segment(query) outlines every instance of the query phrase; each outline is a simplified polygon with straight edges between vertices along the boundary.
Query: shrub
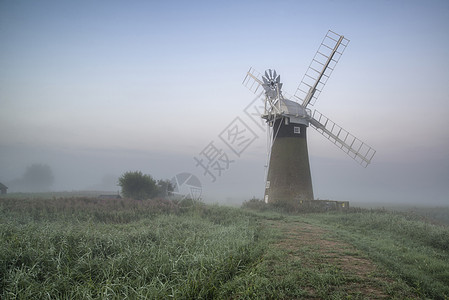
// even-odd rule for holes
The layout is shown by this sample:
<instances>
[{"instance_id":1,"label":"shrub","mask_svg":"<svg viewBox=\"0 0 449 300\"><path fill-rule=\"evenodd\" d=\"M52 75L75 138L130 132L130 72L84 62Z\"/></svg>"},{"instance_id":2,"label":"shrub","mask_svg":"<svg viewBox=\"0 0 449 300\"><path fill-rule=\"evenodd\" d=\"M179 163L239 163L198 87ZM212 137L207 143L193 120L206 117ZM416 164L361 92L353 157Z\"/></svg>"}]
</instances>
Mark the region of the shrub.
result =
<instances>
[{"instance_id":1,"label":"shrub","mask_svg":"<svg viewBox=\"0 0 449 300\"><path fill-rule=\"evenodd\" d=\"M264 211L268 209L269 209L269 205L267 204L262 200L255 198L253 198L249 200L243 202L242 207L243 208L245 208L260 211Z\"/></svg>"},{"instance_id":2,"label":"shrub","mask_svg":"<svg viewBox=\"0 0 449 300\"><path fill-rule=\"evenodd\" d=\"M125 197L134 199L139 200L148 199L157 196L158 190L156 182L151 176L152 175L143 174L139 171L135 171L133 172L127 172L119 178L119 185L122 189L122 193Z\"/></svg>"}]
</instances>

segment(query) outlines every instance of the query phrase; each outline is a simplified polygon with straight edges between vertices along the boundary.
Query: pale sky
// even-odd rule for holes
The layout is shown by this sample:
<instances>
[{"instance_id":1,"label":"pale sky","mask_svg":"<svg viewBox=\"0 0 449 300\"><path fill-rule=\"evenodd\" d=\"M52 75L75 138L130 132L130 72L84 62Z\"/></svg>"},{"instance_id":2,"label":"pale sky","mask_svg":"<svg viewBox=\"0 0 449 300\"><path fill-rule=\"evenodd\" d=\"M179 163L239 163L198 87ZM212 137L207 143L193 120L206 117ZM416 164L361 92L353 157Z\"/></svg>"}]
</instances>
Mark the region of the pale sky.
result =
<instances>
[{"instance_id":1,"label":"pale sky","mask_svg":"<svg viewBox=\"0 0 449 300\"><path fill-rule=\"evenodd\" d=\"M310 127L308 131L309 152L315 197L323 199L348 200L362 202L405 202L439 204L449 204L449 13L449 1L268 1L0 1L0 182L6 183L21 176L29 164L42 163L50 165L55 175L53 190L77 190L95 187L108 178L118 177L126 171L140 170L157 178L170 178L181 172L188 172L197 176L202 183L204 200L236 203L254 196L263 197L266 135L244 112L255 96L241 84L247 70L252 66L260 72L273 67L281 76L284 91L293 94L327 31L332 30L348 38L350 43L314 107L335 122L377 150L371 165L364 169ZM256 139L238 155L226 147L219 135L237 118L252 130ZM194 161L211 142L233 161L214 181Z\"/></svg>"}]
</instances>

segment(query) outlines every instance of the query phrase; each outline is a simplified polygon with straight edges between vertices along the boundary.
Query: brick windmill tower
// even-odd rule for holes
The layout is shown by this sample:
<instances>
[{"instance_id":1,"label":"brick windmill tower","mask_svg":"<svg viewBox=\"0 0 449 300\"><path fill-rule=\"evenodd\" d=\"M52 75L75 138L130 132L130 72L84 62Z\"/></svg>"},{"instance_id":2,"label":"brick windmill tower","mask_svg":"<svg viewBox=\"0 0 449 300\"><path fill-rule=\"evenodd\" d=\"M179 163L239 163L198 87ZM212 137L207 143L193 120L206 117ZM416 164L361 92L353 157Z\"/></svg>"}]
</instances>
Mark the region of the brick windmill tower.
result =
<instances>
[{"instance_id":1,"label":"brick windmill tower","mask_svg":"<svg viewBox=\"0 0 449 300\"><path fill-rule=\"evenodd\" d=\"M265 99L265 106L264 113L260 116L266 121L270 133L269 160L264 197L265 202L283 205L296 205L308 201L314 200L306 133L309 126L313 128L359 163L365 167L370 163L376 151L366 144L333 122L316 110L312 113L308 106L314 104L348 44L348 39L329 30L322 42L307 71L293 96L289 96L283 92L280 77L275 70L269 69L262 75L251 67L242 83L256 94L260 93Z\"/></svg>"}]
</instances>

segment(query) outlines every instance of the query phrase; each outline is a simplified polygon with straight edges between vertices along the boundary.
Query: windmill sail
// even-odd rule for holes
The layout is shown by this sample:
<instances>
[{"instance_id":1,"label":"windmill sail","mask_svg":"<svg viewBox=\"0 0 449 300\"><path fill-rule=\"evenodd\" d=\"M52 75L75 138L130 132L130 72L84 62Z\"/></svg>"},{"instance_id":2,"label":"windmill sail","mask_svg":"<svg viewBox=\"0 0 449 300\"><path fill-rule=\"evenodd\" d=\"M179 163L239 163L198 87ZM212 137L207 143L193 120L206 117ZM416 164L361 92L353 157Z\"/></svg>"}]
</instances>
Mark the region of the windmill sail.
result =
<instances>
[{"instance_id":1,"label":"windmill sail","mask_svg":"<svg viewBox=\"0 0 449 300\"><path fill-rule=\"evenodd\" d=\"M376 151L365 143L360 140L348 132L316 110L315 110L312 117L309 121L310 121L310 125L325 137L332 142L339 148L346 153L356 161L360 164L365 167L370 163Z\"/></svg>"},{"instance_id":2,"label":"windmill sail","mask_svg":"<svg viewBox=\"0 0 449 300\"><path fill-rule=\"evenodd\" d=\"M320 94L333 70L338 62L349 42L349 40L338 34L330 30L329 30L323 40L310 65L295 93L295 97L299 99L305 108L309 103L313 106Z\"/></svg>"},{"instance_id":3,"label":"windmill sail","mask_svg":"<svg viewBox=\"0 0 449 300\"><path fill-rule=\"evenodd\" d=\"M248 71L242 83L242 84L255 94L265 91L264 90L262 86L265 83L258 78L262 78L261 73L251 67Z\"/></svg>"}]
</instances>

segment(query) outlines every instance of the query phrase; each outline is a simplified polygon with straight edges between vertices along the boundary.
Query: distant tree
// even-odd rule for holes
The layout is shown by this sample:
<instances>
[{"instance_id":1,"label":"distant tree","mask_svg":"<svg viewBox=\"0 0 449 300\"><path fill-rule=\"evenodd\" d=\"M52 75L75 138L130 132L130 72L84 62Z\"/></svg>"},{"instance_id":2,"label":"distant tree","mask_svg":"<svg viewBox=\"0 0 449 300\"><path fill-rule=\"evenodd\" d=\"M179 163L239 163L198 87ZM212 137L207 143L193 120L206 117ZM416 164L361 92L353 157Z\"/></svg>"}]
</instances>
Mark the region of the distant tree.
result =
<instances>
[{"instance_id":1,"label":"distant tree","mask_svg":"<svg viewBox=\"0 0 449 300\"><path fill-rule=\"evenodd\" d=\"M147 199L157 197L159 190L156 182L150 175L144 174L138 170L133 172L127 172L122 175L119 179L118 185L122 188L122 192L123 196L134 199L139 200Z\"/></svg>"},{"instance_id":2,"label":"distant tree","mask_svg":"<svg viewBox=\"0 0 449 300\"><path fill-rule=\"evenodd\" d=\"M40 192L49 191L52 184L53 184L54 180L53 173L49 165L44 164L33 164L28 166L22 178L16 179L13 184L14 188L19 191L30 192Z\"/></svg>"}]
</instances>

